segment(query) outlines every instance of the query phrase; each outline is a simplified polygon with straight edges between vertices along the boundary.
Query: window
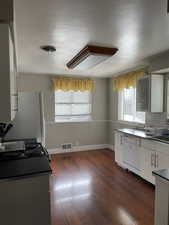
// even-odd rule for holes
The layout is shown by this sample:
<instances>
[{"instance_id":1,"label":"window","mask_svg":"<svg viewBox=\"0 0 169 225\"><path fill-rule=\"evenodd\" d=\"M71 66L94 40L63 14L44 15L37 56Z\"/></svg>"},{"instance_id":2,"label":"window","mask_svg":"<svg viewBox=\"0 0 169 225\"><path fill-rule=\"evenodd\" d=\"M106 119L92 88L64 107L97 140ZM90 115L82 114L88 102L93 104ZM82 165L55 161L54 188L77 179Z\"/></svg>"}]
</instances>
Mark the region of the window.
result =
<instances>
[{"instance_id":1,"label":"window","mask_svg":"<svg viewBox=\"0 0 169 225\"><path fill-rule=\"evenodd\" d=\"M118 110L119 120L129 121L132 122L145 123L145 112L136 112L136 88L130 87L132 88L124 89L121 91L119 91L119 101Z\"/></svg>"},{"instance_id":2,"label":"window","mask_svg":"<svg viewBox=\"0 0 169 225\"><path fill-rule=\"evenodd\" d=\"M58 90L56 91L55 92L55 121L66 121L83 120L87 120L91 119L91 92L89 91L82 91L84 92L78 91L66 91Z\"/></svg>"},{"instance_id":3,"label":"window","mask_svg":"<svg viewBox=\"0 0 169 225\"><path fill-rule=\"evenodd\" d=\"M166 89L167 89L165 92L165 93L166 97L165 95L166 101L166 107L167 115L167 119L169 119L169 77L167 77L166 87L167 85Z\"/></svg>"}]
</instances>

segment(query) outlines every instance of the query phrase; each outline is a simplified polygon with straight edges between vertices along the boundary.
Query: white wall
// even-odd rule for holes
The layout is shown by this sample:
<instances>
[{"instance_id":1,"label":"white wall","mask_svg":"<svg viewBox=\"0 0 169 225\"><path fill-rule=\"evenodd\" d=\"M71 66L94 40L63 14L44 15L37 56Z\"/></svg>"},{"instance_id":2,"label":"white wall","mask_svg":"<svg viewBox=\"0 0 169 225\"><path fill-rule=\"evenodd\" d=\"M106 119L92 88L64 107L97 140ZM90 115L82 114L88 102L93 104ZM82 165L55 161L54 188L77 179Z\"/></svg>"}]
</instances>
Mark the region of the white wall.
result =
<instances>
[{"instance_id":1,"label":"white wall","mask_svg":"<svg viewBox=\"0 0 169 225\"><path fill-rule=\"evenodd\" d=\"M108 79L98 79L100 78L95 79L95 90L93 91L93 95L92 100L93 98L92 121L90 122L79 122L57 123L54 122L54 92L52 89L52 84L50 76L36 75L32 74L26 75L21 74L18 78L18 87L19 91L24 91L29 92L40 91L44 93L44 102L45 107L44 111L46 124L46 144L48 149L53 149L58 148L64 143L71 143L76 146L93 145L108 144L108 109L107 111L108 103Z\"/></svg>"},{"instance_id":2,"label":"white wall","mask_svg":"<svg viewBox=\"0 0 169 225\"><path fill-rule=\"evenodd\" d=\"M166 51L161 53L160 53L149 58L149 72L152 73L156 71L163 70L169 68L169 64L168 60L169 56L169 50Z\"/></svg>"}]
</instances>

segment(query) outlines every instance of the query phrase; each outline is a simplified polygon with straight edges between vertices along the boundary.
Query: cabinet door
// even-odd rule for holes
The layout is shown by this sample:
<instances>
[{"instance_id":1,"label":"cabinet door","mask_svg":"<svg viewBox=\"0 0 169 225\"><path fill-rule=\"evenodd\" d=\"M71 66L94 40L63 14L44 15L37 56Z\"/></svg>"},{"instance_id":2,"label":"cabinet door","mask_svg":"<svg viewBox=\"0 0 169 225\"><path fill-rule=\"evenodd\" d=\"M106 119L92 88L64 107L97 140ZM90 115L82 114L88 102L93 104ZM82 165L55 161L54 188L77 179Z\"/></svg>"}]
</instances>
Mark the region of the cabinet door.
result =
<instances>
[{"instance_id":1,"label":"cabinet door","mask_svg":"<svg viewBox=\"0 0 169 225\"><path fill-rule=\"evenodd\" d=\"M139 78L137 82L136 97L136 109L137 111L141 111L145 112L148 111L149 107L150 91L149 92L150 88L150 81L149 76L144 76L146 77Z\"/></svg>"},{"instance_id":2,"label":"cabinet door","mask_svg":"<svg viewBox=\"0 0 169 225\"><path fill-rule=\"evenodd\" d=\"M122 153L123 154L122 148L123 150L123 134L119 132L115 132L115 161L120 165L122 165L123 157Z\"/></svg>"},{"instance_id":3,"label":"cabinet door","mask_svg":"<svg viewBox=\"0 0 169 225\"><path fill-rule=\"evenodd\" d=\"M123 161L127 166L128 169L137 174L140 174L140 150L138 146L136 145L138 144L129 143L125 143L125 148L123 150Z\"/></svg>"},{"instance_id":4,"label":"cabinet door","mask_svg":"<svg viewBox=\"0 0 169 225\"><path fill-rule=\"evenodd\" d=\"M1 219L3 225L31 225L38 225L36 224L45 225L51 225L50 199L49 186L49 175L42 175L40 176L28 177L24 179L9 180L1 183L0 190L0 194L1 198L0 205Z\"/></svg>"},{"instance_id":5,"label":"cabinet door","mask_svg":"<svg viewBox=\"0 0 169 225\"><path fill-rule=\"evenodd\" d=\"M2 50L0 54L1 58L0 65L0 101L2 106L0 112L0 121L8 122L12 120L14 116L14 113L12 107L14 106L15 108L14 100L13 96L16 95L16 87L15 68L14 51L14 47L12 42L11 37L9 26L10 25L4 24L0 24L0 29L1 33L0 40L0 46L1 50Z\"/></svg>"},{"instance_id":6,"label":"cabinet door","mask_svg":"<svg viewBox=\"0 0 169 225\"><path fill-rule=\"evenodd\" d=\"M11 104L11 120L13 120L17 111L18 111L18 97L16 81L16 72L15 57L14 44L14 40L11 39L12 35L9 35L9 43L10 59L10 88Z\"/></svg>"},{"instance_id":7,"label":"cabinet door","mask_svg":"<svg viewBox=\"0 0 169 225\"><path fill-rule=\"evenodd\" d=\"M155 112L163 112L163 102L164 84L164 76L162 75L158 75L154 74L156 75L147 76L139 78L137 82L136 97L136 110L146 112L146 111Z\"/></svg>"},{"instance_id":8,"label":"cabinet door","mask_svg":"<svg viewBox=\"0 0 169 225\"><path fill-rule=\"evenodd\" d=\"M130 147L132 156L131 159L131 163L134 168L139 171L140 171L140 150L138 146L136 145L131 145Z\"/></svg>"},{"instance_id":9,"label":"cabinet door","mask_svg":"<svg viewBox=\"0 0 169 225\"><path fill-rule=\"evenodd\" d=\"M151 75L151 112L157 113L159 112L163 112L163 103L164 87L164 77L163 75L159 75L155 74L157 75Z\"/></svg>"},{"instance_id":10,"label":"cabinet door","mask_svg":"<svg viewBox=\"0 0 169 225\"><path fill-rule=\"evenodd\" d=\"M140 172L140 154L139 139L131 136L125 136L124 139L123 157L123 161L127 168L137 174L141 173Z\"/></svg>"},{"instance_id":11,"label":"cabinet door","mask_svg":"<svg viewBox=\"0 0 169 225\"><path fill-rule=\"evenodd\" d=\"M11 107L10 102L11 104L10 97L10 73L9 69L10 65L9 58L9 26L6 24L0 24L0 34L1 32L0 39L0 50L1 48L0 56L1 60L0 61L0 101L2 108L1 106L0 115L0 121L9 122L11 118Z\"/></svg>"},{"instance_id":12,"label":"cabinet door","mask_svg":"<svg viewBox=\"0 0 169 225\"><path fill-rule=\"evenodd\" d=\"M165 169L169 168L169 154L164 153L160 152L156 152L156 169Z\"/></svg>"},{"instance_id":13,"label":"cabinet door","mask_svg":"<svg viewBox=\"0 0 169 225\"><path fill-rule=\"evenodd\" d=\"M122 133L115 131L115 146L122 144L121 143L121 141Z\"/></svg>"},{"instance_id":14,"label":"cabinet door","mask_svg":"<svg viewBox=\"0 0 169 225\"><path fill-rule=\"evenodd\" d=\"M152 174L152 171L156 169L156 153L155 151L146 149L142 147L141 150L141 175L145 180L149 181L149 182L154 184L155 182L155 180Z\"/></svg>"}]
</instances>

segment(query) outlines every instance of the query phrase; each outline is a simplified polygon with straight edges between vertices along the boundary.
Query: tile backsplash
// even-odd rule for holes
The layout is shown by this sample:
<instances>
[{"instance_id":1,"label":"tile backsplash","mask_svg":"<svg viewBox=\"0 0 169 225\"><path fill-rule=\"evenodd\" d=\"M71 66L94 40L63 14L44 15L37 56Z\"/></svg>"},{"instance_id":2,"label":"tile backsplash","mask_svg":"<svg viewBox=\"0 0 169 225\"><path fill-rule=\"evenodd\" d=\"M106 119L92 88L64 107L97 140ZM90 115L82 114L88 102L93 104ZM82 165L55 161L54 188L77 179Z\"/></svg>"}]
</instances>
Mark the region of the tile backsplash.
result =
<instances>
[{"instance_id":1,"label":"tile backsplash","mask_svg":"<svg viewBox=\"0 0 169 225\"><path fill-rule=\"evenodd\" d=\"M155 113L147 112L146 115L146 126L150 126L159 127L167 126L167 114L166 112L160 113Z\"/></svg>"}]
</instances>

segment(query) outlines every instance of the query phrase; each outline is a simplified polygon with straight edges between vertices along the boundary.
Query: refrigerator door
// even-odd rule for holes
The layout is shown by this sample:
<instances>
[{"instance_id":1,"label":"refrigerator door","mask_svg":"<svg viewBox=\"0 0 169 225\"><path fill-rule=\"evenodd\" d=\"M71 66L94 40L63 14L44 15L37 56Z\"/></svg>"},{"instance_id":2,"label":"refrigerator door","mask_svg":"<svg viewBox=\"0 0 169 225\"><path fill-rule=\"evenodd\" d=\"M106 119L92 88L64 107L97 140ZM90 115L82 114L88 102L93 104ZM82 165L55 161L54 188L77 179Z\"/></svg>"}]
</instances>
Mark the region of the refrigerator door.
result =
<instances>
[{"instance_id":1,"label":"refrigerator door","mask_svg":"<svg viewBox=\"0 0 169 225\"><path fill-rule=\"evenodd\" d=\"M13 122L12 121L13 127L6 136L5 139L12 139L37 138L39 142L43 142L44 126L44 122L42 108L42 97L40 93L34 93L20 92L18 98L19 103L18 107L19 111L16 114L16 116Z\"/></svg>"}]
</instances>

